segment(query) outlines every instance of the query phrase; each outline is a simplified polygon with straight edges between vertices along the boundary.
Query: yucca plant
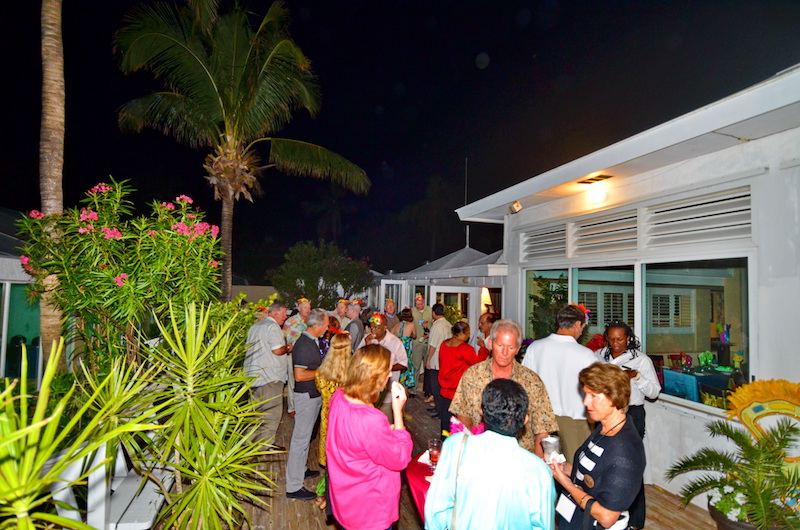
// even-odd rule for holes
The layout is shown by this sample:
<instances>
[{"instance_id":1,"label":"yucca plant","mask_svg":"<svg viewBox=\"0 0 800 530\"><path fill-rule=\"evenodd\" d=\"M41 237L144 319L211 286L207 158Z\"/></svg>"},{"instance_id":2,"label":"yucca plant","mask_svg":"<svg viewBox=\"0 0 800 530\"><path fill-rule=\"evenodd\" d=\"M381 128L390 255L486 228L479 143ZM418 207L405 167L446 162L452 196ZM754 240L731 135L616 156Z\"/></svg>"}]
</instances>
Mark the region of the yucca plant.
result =
<instances>
[{"instance_id":1,"label":"yucca plant","mask_svg":"<svg viewBox=\"0 0 800 530\"><path fill-rule=\"evenodd\" d=\"M100 395L109 390L109 381L95 382L92 392L85 396L83 405L67 420L62 421L69 402L78 387L74 386L58 401L51 414L47 415L48 401L59 358L64 352L64 339L52 349L32 414L28 413L33 398L28 392L26 351L22 356L22 376L13 382L6 381L5 389L0 394L0 517L0 528L32 529L37 528L52 528L54 524L64 528L91 529L87 524L57 515L46 507L54 502L50 490L51 485L62 481L61 477L66 469L97 451L105 450L106 445L125 433L158 428L133 418L119 423L108 421L121 413L124 404L134 399L137 389L133 386L98 405ZM62 485L66 487L84 480L92 470L88 469L76 480Z\"/></svg>"},{"instance_id":2,"label":"yucca plant","mask_svg":"<svg viewBox=\"0 0 800 530\"><path fill-rule=\"evenodd\" d=\"M165 428L157 433L148 449L152 455L150 464L169 464L176 472L176 485L159 517L166 527L208 529L239 528L248 517L241 502L246 500L255 504L266 505L260 497L276 486L268 474L258 469L258 458L266 453L260 444L250 443L260 417L247 398L251 378L243 374L241 366L245 348L244 337L239 320L246 317L241 313L228 314L227 319L212 318L213 308L189 305L181 311L171 310L169 323L158 323L162 342L146 352L146 360L158 368L154 398L167 406L156 415Z\"/></svg>"},{"instance_id":3,"label":"yucca plant","mask_svg":"<svg viewBox=\"0 0 800 530\"><path fill-rule=\"evenodd\" d=\"M736 446L734 451L725 451L707 447L690 456L681 459L668 470L666 477L670 480L689 472L704 472L700 476L684 486L681 492L682 501L685 506L698 494L709 492L710 504L726 515L728 519L746 521L759 529L786 528L800 528L800 523L796 503L800 493L800 474L795 467L790 467L785 464L788 449L797 443L800 428L788 418L784 418L757 437L725 420L712 421L707 427L712 437L725 437Z\"/></svg>"}]
</instances>

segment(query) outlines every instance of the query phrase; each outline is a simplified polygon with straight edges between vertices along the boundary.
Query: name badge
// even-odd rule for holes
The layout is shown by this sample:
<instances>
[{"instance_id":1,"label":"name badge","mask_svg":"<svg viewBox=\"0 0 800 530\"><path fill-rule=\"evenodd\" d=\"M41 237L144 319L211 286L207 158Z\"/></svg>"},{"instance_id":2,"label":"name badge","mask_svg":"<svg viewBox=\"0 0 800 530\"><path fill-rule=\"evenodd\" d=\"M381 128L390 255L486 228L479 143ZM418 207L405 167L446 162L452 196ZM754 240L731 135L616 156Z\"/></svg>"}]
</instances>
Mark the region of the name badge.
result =
<instances>
[{"instance_id":1,"label":"name badge","mask_svg":"<svg viewBox=\"0 0 800 530\"><path fill-rule=\"evenodd\" d=\"M577 507L575 503L568 498L562 493L559 497L556 507L556 512L564 518L567 522L571 522L571 520Z\"/></svg>"}]
</instances>

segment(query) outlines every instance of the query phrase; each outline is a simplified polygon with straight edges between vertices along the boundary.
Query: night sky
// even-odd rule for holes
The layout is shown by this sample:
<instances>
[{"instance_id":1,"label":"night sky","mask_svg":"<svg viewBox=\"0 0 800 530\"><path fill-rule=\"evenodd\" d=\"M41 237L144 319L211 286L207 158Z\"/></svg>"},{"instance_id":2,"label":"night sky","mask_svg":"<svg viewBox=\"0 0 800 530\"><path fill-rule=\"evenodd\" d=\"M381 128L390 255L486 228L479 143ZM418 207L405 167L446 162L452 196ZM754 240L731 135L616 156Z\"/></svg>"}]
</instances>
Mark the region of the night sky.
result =
<instances>
[{"instance_id":1,"label":"night sky","mask_svg":"<svg viewBox=\"0 0 800 530\"><path fill-rule=\"evenodd\" d=\"M568 1L415 1L381 0L347 2L286 0L292 19L291 34L312 62L322 88L323 108L314 120L301 111L279 136L315 142L344 156L365 169L374 186L367 197L344 194L327 183L269 172L261 180L268 193L253 203L237 202L234 218L234 270L258 283L294 242L322 237L336 240L354 257L368 257L376 270L408 270L464 246L464 227L452 210L464 204L465 173L470 202L743 89L800 62L800 1ZM126 0L63 0L67 99L66 159L64 172L65 206L73 206L90 186L109 177L128 179L137 190L136 203L173 198L182 192L192 196L216 223L220 207L203 177L202 160L208 152L186 148L160 133L122 134L116 124L116 110L122 103L162 87L147 74L122 75L111 52L111 38L126 12L141 2ZM41 69L38 1L6 2L0 16L4 69L0 82L4 118L0 140L0 171L6 184L0 206L22 211L38 207L38 145ZM500 226L471 225L471 246L489 254L503 245ZM264 16L269 1L242 1L252 12ZM341 233L335 234L331 213L343 215Z\"/></svg>"}]
</instances>

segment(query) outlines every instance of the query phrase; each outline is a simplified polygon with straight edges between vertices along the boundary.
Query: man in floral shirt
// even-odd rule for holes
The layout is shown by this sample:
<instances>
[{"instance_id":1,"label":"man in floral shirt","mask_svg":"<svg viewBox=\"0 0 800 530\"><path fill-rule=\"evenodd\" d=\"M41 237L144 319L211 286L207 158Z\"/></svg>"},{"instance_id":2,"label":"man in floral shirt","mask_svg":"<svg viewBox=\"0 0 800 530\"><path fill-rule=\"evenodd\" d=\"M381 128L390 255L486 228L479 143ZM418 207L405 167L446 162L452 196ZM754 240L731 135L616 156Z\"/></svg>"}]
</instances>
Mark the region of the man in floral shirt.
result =
<instances>
[{"instance_id":1,"label":"man in floral shirt","mask_svg":"<svg viewBox=\"0 0 800 530\"><path fill-rule=\"evenodd\" d=\"M528 394L529 402L528 413L529 419L520 436L520 446L543 458L541 442L549 433L558 431L558 427L548 394L538 375L516 362L515 357L521 345L521 328L515 321L502 319L493 323L487 344L492 352L491 357L485 361L472 366L464 373L454 396L449 410L469 429L479 424L482 418L481 409L481 399L483 390L492 380L501 378L510 379L520 384Z\"/></svg>"}]
</instances>

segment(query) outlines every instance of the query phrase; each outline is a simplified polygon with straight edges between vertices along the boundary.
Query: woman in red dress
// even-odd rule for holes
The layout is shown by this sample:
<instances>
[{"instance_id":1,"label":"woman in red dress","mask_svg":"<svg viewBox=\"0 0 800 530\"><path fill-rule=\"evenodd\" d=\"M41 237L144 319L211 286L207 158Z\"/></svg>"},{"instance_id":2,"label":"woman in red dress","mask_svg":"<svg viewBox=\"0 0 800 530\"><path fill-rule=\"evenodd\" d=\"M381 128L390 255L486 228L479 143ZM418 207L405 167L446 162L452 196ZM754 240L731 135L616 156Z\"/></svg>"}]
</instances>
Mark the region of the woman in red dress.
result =
<instances>
[{"instance_id":1,"label":"woman in red dress","mask_svg":"<svg viewBox=\"0 0 800 530\"><path fill-rule=\"evenodd\" d=\"M468 344L470 336L470 327L466 322L458 321L452 327L452 337L441 344L439 354L440 369L438 378L441 388L440 392L444 402L443 410L439 411L442 431L449 431L451 415L448 410L462 376L470 366L487 359L489 351L486 347L482 348L476 353L475 349Z\"/></svg>"}]
</instances>

